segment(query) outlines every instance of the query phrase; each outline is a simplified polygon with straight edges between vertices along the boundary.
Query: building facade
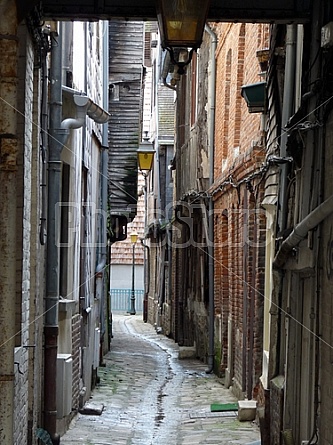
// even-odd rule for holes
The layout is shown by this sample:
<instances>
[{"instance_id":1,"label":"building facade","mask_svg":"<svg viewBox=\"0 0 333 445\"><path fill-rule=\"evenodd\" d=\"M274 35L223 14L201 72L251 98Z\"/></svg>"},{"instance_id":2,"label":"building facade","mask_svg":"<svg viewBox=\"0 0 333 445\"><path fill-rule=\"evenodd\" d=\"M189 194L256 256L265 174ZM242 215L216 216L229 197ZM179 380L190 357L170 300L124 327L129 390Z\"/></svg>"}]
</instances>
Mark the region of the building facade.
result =
<instances>
[{"instance_id":1,"label":"building facade","mask_svg":"<svg viewBox=\"0 0 333 445\"><path fill-rule=\"evenodd\" d=\"M9 200L2 210L2 246L5 253L1 267L2 304L1 329L1 423L0 442L10 444L35 444L46 431L56 444L72 418L89 398L97 375L101 351L108 342L107 301L107 208L105 204L107 196L107 185L105 169L107 140L108 103L104 99L105 95L103 75L107 67L107 60L103 59L103 36L108 34L107 23L79 23L43 22L39 7L34 9L18 27L15 3L1 2L1 14L8 19L2 30L1 42L5 59L1 73L1 170L3 190Z\"/></svg>"},{"instance_id":2,"label":"building facade","mask_svg":"<svg viewBox=\"0 0 333 445\"><path fill-rule=\"evenodd\" d=\"M311 21L304 25L274 26L272 30L270 64L268 75L268 98L269 102L267 148L268 152L275 161L266 180L264 203L269 214L270 223L268 229L273 231L275 239L275 250L268 249L266 259L272 259L271 265L266 270L271 276L266 287L268 301L270 305L270 318L265 327L264 349L268 351L268 361L266 373L266 400L267 428L270 432L270 443L280 443L284 440L291 440L295 443L330 443L333 437L327 414L332 406L331 388L332 384L329 378L332 327L330 322L331 304L330 285L331 181L331 105L332 87L330 71L328 67L332 52L332 42L328 32L332 18L332 6L325 2L314 2Z\"/></svg>"},{"instance_id":3,"label":"building facade","mask_svg":"<svg viewBox=\"0 0 333 445\"><path fill-rule=\"evenodd\" d=\"M241 97L242 89L258 87L265 82L266 72L262 72L257 55L264 51L268 52L269 42L269 29L267 25L236 24L221 24L213 27L218 39L216 54L216 103L214 169L214 182L210 189L214 203L214 267L215 349L219 370L225 377L226 386L232 386L235 393L242 399L245 395L250 401L255 394L261 374L262 351L265 259L265 213L261 206L263 197L263 182L266 172L265 160L266 150L265 146L266 124L264 103L259 111L250 113L246 101Z\"/></svg>"},{"instance_id":4,"label":"building facade","mask_svg":"<svg viewBox=\"0 0 333 445\"><path fill-rule=\"evenodd\" d=\"M331 414L333 404L331 374L332 350L331 252L332 52L332 4L326 0L295 2L293 11L285 4L285 16L273 14L269 5L259 20L278 23L270 27L269 57L266 80L266 124L248 114L238 90L257 82L258 67L254 51L266 50L267 32L259 24L254 38L246 24L222 25L206 29L201 49L181 79L172 70L173 82L164 76L176 105L175 140L164 140L166 165L170 165L170 180L175 182L171 216L161 223L158 217L164 195L163 187L154 188L155 174L151 174L148 199L152 201L151 237L157 238L153 284L148 291L152 320L180 344L194 347L195 354L207 362L209 370L223 371L239 395L257 397L264 443L333 443ZM92 109L90 118L79 116L85 101L103 113L107 107L100 96L98 55L101 48L102 23L80 25L77 30L83 38L85 55L95 54L95 62L77 63L55 72L64 59L58 53L64 35L57 23L44 28L42 12L31 3L1 1L0 43L3 63L0 72L0 179L2 198L0 204L1 254L0 345L0 443L37 443L36 428L48 430L55 444L74 410L89 394L91 381L97 367L96 340L106 335L106 324L98 318L104 288L105 247L93 245L104 238L100 212L94 212L93 202L106 199L96 183L108 142ZM58 356L73 379L71 399L61 399L55 374L50 371L57 366ZM98 14L96 7L87 12L73 2L60 10L68 18ZM231 18L246 22L258 18L260 8L217 17L215 5L215 19ZM45 107L46 85L50 86L50 106ZM170 250L161 243L168 233ZM46 1L49 16L58 16ZM81 76L84 67L89 67L84 81ZM221 241L222 247L215 246L214 236ZM75 199L75 209L65 204ZM163 147L156 158L163 160ZM268 131L263 142L262 128ZM151 135L160 134L154 126ZM217 264L214 248L221 261ZM50 80L44 79L50 68ZM72 51L68 44L63 53ZM80 152L82 163L75 157ZM60 225L53 224L59 216Z\"/></svg>"}]
</instances>

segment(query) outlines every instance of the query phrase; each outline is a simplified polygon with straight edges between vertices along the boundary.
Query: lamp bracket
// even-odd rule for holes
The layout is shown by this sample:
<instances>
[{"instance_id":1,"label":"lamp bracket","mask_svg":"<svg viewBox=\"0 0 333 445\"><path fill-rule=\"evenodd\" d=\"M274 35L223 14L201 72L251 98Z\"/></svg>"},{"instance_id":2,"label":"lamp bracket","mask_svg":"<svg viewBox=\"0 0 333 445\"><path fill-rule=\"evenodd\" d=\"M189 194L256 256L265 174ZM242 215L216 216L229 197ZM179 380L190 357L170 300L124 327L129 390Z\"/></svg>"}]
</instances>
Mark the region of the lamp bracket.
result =
<instances>
[{"instance_id":1,"label":"lamp bracket","mask_svg":"<svg viewBox=\"0 0 333 445\"><path fill-rule=\"evenodd\" d=\"M188 53L188 57L186 61L177 61L175 60L174 51L172 47L165 47L165 49L169 52L170 56L171 62L178 67L178 74L182 75L183 74L185 73L185 69L184 68L190 63L192 59L193 53L196 49L197 48L191 48L190 52Z\"/></svg>"},{"instance_id":2,"label":"lamp bracket","mask_svg":"<svg viewBox=\"0 0 333 445\"><path fill-rule=\"evenodd\" d=\"M140 172L144 178L145 180L148 176L150 171L145 171L140 169Z\"/></svg>"}]
</instances>

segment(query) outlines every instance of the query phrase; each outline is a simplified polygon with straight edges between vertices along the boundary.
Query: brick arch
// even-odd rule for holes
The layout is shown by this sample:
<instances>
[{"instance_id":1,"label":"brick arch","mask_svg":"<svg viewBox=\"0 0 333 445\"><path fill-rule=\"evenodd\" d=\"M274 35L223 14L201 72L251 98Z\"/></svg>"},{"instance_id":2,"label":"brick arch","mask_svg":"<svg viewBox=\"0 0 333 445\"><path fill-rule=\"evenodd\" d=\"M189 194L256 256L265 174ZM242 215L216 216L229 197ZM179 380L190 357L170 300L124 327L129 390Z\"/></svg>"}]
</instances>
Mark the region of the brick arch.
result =
<instances>
[{"instance_id":1,"label":"brick arch","mask_svg":"<svg viewBox=\"0 0 333 445\"><path fill-rule=\"evenodd\" d=\"M223 140L222 141L222 168L223 166L223 161L227 159L228 155L228 149L229 127L230 110L231 92L231 77L232 55L232 51L233 50L229 49L226 56L225 69L225 78L224 99L225 97L224 104L224 117L222 129Z\"/></svg>"},{"instance_id":2,"label":"brick arch","mask_svg":"<svg viewBox=\"0 0 333 445\"><path fill-rule=\"evenodd\" d=\"M224 373L227 367L228 347L228 318L230 309L229 268L229 245L228 241L229 233L229 214L228 209L224 207L223 197L216 202L217 212L215 218L215 238L214 255L216 258L214 271L215 293L215 314L220 316L221 323L220 325L221 333L219 372Z\"/></svg>"},{"instance_id":3,"label":"brick arch","mask_svg":"<svg viewBox=\"0 0 333 445\"><path fill-rule=\"evenodd\" d=\"M262 48L263 36L263 27L261 24L259 27L258 25L257 42L257 47L258 49Z\"/></svg>"},{"instance_id":4,"label":"brick arch","mask_svg":"<svg viewBox=\"0 0 333 445\"><path fill-rule=\"evenodd\" d=\"M269 48L270 30L269 25L267 24L261 24L261 25L258 30L258 44L257 42L258 49L260 49Z\"/></svg>"},{"instance_id":5,"label":"brick arch","mask_svg":"<svg viewBox=\"0 0 333 445\"><path fill-rule=\"evenodd\" d=\"M234 129L233 146L237 148L240 144L241 126L241 112L242 106L241 87L244 81L244 68L245 46L245 24L242 24L240 28L238 42L238 46L237 71L236 90L237 88L234 118Z\"/></svg>"}]
</instances>

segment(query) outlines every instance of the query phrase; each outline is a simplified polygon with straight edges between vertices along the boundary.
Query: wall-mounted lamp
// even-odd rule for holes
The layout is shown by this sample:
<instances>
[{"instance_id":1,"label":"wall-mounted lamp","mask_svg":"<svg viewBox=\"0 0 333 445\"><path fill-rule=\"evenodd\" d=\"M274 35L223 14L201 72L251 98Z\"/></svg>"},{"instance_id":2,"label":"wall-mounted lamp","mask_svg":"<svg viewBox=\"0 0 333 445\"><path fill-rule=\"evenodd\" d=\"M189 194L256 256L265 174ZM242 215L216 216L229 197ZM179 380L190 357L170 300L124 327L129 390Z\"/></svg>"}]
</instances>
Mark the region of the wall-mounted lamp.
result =
<instances>
[{"instance_id":1,"label":"wall-mounted lamp","mask_svg":"<svg viewBox=\"0 0 333 445\"><path fill-rule=\"evenodd\" d=\"M161 38L161 42L162 48L169 51L172 63L178 66L178 73L183 75L185 66L191 62L193 51L195 51L200 47L201 43L209 7L210 0L156 0L157 16ZM178 53L182 54L182 51L177 51L177 56L174 48L183 49L191 48L185 60L176 60Z\"/></svg>"},{"instance_id":2,"label":"wall-mounted lamp","mask_svg":"<svg viewBox=\"0 0 333 445\"><path fill-rule=\"evenodd\" d=\"M248 111L251 113L265 112L266 104L266 82L259 82L254 84L245 85L241 87L241 94L243 98L244 98L246 102L248 107Z\"/></svg>"},{"instance_id":3,"label":"wall-mounted lamp","mask_svg":"<svg viewBox=\"0 0 333 445\"><path fill-rule=\"evenodd\" d=\"M155 150L150 142L146 141L143 141L139 146L137 150L137 155L139 168L145 177L151 170L153 165L154 156L155 154Z\"/></svg>"}]
</instances>

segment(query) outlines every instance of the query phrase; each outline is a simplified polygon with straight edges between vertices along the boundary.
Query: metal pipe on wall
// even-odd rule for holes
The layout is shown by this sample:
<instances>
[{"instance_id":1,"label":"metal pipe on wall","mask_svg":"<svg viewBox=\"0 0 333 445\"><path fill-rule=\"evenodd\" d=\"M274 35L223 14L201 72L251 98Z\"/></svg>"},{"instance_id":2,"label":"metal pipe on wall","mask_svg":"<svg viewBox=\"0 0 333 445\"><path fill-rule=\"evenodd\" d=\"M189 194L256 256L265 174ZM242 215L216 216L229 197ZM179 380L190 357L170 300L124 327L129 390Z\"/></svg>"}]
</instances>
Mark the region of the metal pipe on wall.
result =
<instances>
[{"instance_id":1,"label":"metal pipe on wall","mask_svg":"<svg viewBox=\"0 0 333 445\"><path fill-rule=\"evenodd\" d=\"M214 301L214 205L212 197L209 197L208 228L208 267L209 289L209 309L208 313L209 321L208 354L208 368L206 369L206 373L211 373L214 369L215 348L214 339L214 328L215 316L214 312L215 308ZM209 169L209 186L213 185L214 177L214 143L215 121L215 106L216 100L215 95L216 73L216 64L215 55L217 44L217 38L214 32L206 24L205 29L211 39L211 46L210 50L211 58L208 84L209 88L208 94L209 110L208 135Z\"/></svg>"},{"instance_id":2,"label":"metal pipe on wall","mask_svg":"<svg viewBox=\"0 0 333 445\"><path fill-rule=\"evenodd\" d=\"M294 92L296 68L296 54L297 24L287 25L286 43L285 73L283 91L283 101L280 146L280 157L286 157L287 151L287 141L288 135L284 129L293 113L292 113L294 102ZM286 227L287 213L287 204L288 170L289 166L283 163L280 167L279 200L279 212L277 216L277 220L279 232L282 234ZM270 349L276 351L275 369L273 373L275 375L280 373L281 359L281 349L282 327L283 323L282 319L283 315L279 310L276 318L274 318L275 322L276 335L274 341L271 345ZM284 275L279 272L279 276L275 278L277 284L274 291L276 298L276 303L277 307L282 307L282 294Z\"/></svg>"},{"instance_id":3,"label":"metal pipe on wall","mask_svg":"<svg viewBox=\"0 0 333 445\"><path fill-rule=\"evenodd\" d=\"M45 344L44 359L44 429L49 433L54 444L60 444L60 436L56 433L57 423L56 398L56 374L57 356L58 322L59 282L58 276L59 266L59 254L58 243L60 226L57 221L57 206L61 199L60 195L61 179L61 154L62 144L60 139L66 130L61 129L62 111L62 55L61 32L59 28L59 32L51 32L51 58L50 81L50 119L49 142L48 173L48 226L47 249L46 282L45 314L44 331Z\"/></svg>"},{"instance_id":4,"label":"metal pipe on wall","mask_svg":"<svg viewBox=\"0 0 333 445\"><path fill-rule=\"evenodd\" d=\"M287 154L287 141L288 135L285 128L292 114L294 103L295 67L296 69L296 47L297 25L293 24L291 25L287 25L286 46L285 74L284 83L283 102L280 145L280 155L283 159ZM280 210L278 218L279 230L281 232L285 231L287 208L287 180L289 163L285 163L280 165L281 172L280 173L279 202L280 206Z\"/></svg>"},{"instance_id":5,"label":"metal pipe on wall","mask_svg":"<svg viewBox=\"0 0 333 445\"><path fill-rule=\"evenodd\" d=\"M289 236L285 239L280 248L274 260L273 264L275 268L281 268L285 263L290 253L299 243L303 239L304 239L308 232L313 229L319 224L327 217L333 213L333 195L332 195L315 209L311 212L299 223L295 227Z\"/></svg>"},{"instance_id":6,"label":"metal pipe on wall","mask_svg":"<svg viewBox=\"0 0 333 445\"><path fill-rule=\"evenodd\" d=\"M108 122L104 122L102 129L102 143L101 166L101 170L100 174L101 178L101 204L100 233L101 250L100 248L98 262L96 269L96 274L98 274L96 278L96 287L100 285L101 287L101 304L100 311L101 333L101 342L105 342L106 321L106 317L109 321L110 315L108 313L107 306L105 299L108 294L106 275L107 253L107 222L106 218L108 207ZM109 72L109 45L108 22L104 20L103 25L103 106L104 110L107 110L109 105L108 86Z\"/></svg>"}]
</instances>

